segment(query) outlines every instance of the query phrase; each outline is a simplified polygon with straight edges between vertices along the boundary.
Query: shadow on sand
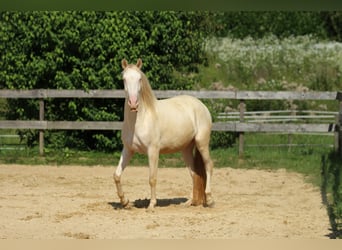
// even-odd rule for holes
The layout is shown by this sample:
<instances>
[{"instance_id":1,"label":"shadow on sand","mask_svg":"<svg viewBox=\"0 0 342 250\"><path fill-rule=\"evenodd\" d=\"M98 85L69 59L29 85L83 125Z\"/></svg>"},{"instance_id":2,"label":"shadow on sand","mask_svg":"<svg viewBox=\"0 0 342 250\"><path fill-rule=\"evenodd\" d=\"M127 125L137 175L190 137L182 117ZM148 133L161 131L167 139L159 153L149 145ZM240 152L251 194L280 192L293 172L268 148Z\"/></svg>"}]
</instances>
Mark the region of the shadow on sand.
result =
<instances>
[{"instance_id":1,"label":"shadow on sand","mask_svg":"<svg viewBox=\"0 0 342 250\"><path fill-rule=\"evenodd\" d=\"M157 206L160 207L167 207L173 205L179 205L186 202L189 199L182 197L176 197L178 198L166 199L157 199ZM149 204L150 200L151 199L137 199L139 200L135 200L132 204L133 207L138 208L147 208ZM114 210L120 209L124 209L120 202L109 202L108 204L112 206Z\"/></svg>"}]
</instances>

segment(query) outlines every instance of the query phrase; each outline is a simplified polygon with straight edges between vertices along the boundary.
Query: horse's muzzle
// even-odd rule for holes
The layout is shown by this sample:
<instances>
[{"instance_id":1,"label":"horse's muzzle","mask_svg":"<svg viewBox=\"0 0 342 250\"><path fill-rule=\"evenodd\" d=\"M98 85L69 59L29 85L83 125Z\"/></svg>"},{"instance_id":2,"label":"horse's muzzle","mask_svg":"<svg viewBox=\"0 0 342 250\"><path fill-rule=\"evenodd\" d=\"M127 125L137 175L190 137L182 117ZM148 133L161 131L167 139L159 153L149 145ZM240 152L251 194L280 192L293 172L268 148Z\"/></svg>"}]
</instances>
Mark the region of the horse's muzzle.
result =
<instances>
[{"instance_id":1,"label":"horse's muzzle","mask_svg":"<svg viewBox=\"0 0 342 250\"><path fill-rule=\"evenodd\" d=\"M130 108L131 112L137 112L138 110L139 103L137 99L133 98L131 100L131 97L128 101L128 104Z\"/></svg>"}]
</instances>

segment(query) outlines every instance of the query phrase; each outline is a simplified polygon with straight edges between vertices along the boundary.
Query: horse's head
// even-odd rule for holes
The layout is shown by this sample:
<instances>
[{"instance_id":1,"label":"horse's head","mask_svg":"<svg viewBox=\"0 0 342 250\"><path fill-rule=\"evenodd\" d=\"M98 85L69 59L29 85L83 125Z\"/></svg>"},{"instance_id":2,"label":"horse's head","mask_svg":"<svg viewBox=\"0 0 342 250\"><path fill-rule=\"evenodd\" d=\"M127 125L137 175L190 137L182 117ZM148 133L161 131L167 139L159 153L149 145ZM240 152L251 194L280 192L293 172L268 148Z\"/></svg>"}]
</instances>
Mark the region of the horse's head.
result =
<instances>
[{"instance_id":1,"label":"horse's head","mask_svg":"<svg viewBox=\"0 0 342 250\"><path fill-rule=\"evenodd\" d=\"M141 89L142 74L140 70L142 66L142 60L138 58L136 65L132 64L128 64L127 60L123 58L122 63L122 68L124 69L123 74L124 88L126 92L128 99L128 104L132 112L137 112L138 107L139 103L139 93Z\"/></svg>"}]
</instances>

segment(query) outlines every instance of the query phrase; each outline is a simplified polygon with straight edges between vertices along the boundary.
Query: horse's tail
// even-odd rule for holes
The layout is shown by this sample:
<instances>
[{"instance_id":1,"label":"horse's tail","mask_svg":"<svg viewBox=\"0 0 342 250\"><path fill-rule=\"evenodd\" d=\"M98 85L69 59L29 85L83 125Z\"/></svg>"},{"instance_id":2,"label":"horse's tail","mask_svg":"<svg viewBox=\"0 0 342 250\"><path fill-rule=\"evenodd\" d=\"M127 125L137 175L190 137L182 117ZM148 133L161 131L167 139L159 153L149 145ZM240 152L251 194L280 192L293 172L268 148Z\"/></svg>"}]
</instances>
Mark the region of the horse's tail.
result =
<instances>
[{"instance_id":1,"label":"horse's tail","mask_svg":"<svg viewBox=\"0 0 342 250\"><path fill-rule=\"evenodd\" d=\"M205 193L206 183L206 177L207 179L205 167L202 155L201 154L198 150L196 146L195 148L194 161L194 167L193 186L193 190L192 205L196 206L199 205L205 205L206 203L206 197Z\"/></svg>"}]
</instances>

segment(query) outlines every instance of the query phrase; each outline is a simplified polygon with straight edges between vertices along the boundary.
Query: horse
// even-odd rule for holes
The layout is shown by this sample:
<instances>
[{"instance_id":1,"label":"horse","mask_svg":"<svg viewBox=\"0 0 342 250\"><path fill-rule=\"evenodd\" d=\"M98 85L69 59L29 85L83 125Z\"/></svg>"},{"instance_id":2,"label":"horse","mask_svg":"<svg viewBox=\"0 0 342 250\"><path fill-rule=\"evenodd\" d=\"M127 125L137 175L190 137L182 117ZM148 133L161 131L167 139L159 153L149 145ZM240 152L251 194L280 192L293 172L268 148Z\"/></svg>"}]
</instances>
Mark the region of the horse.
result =
<instances>
[{"instance_id":1,"label":"horse","mask_svg":"<svg viewBox=\"0 0 342 250\"><path fill-rule=\"evenodd\" d=\"M125 93L124 118L121 136L123 147L118 165L113 175L114 181L116 185L118 196L123 207L128 209L132 205L124 194L121 183L121 176L124 170L134 153L147 154L149 169L149 182L151 190L151 198L147 209L153 209L157 204L156 193L157 173L159 154L181 152L186 165L188 167L193 183L193 190L191 196L185 204L197 206L200 205L213 207L214 202L211 192L211 181L213 169L213 162L210 156L209 145L212 123L211 115L208 109L201 101L194 97L186 95L181 95L166 99L157 100L146 76L141 70L142 64L142 60L138 59L136 64L128 64L127 59L122 59L121 64L123 70L122 74Z\"/></svg>"}]
</instances>

